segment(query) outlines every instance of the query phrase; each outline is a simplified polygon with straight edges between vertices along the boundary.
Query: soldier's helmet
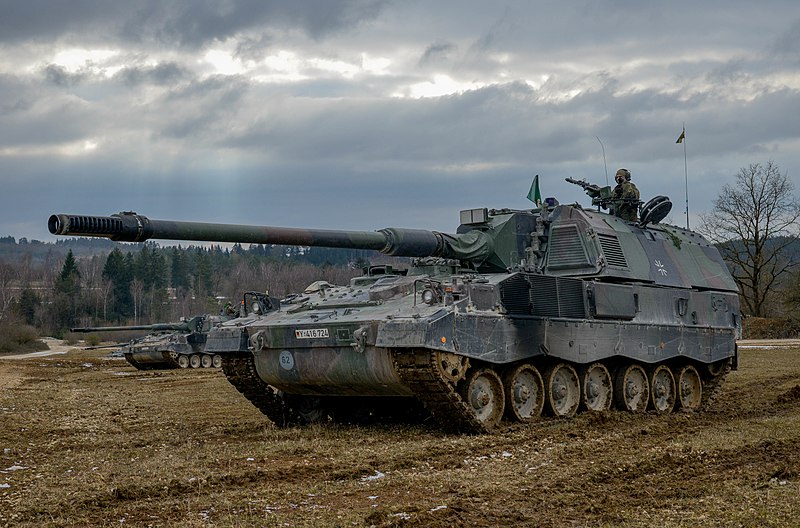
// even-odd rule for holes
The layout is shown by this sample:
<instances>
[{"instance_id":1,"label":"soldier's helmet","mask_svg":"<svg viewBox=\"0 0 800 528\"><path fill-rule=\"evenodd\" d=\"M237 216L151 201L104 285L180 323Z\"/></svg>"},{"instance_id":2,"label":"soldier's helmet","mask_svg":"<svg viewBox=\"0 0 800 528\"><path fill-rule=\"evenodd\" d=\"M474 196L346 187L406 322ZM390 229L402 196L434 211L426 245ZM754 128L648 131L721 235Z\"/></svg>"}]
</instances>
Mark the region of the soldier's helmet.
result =
<instances>
[{"instance_id":1,"label":"soldier's helmet","mask_svg":"<svg viewBox=\"0 0 800 528\"><path fill-rule=\"evenodd\" d=\"M631 181L631 174L629 170L624 168L621 168L616 172L615 179L617 175L621 175L624 177L625 181Z\"/></svg>"}]
</instances>

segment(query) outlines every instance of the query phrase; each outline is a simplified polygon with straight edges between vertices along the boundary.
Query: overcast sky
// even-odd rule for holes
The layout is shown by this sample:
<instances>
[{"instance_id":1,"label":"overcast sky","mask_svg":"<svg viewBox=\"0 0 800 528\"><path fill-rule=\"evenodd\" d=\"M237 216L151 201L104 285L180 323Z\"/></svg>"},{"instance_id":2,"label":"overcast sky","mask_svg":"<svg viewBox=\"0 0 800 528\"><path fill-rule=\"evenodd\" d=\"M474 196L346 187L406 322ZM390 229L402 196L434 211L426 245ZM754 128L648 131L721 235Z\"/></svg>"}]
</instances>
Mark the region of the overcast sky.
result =
<instances>
[{"instance_id":1,"label":"overcast sky","mask_svg":"<svg viewBox=\"0 0 800 528\"><path fill-rule=\"evenodd\" d=\"M685 225L684 150L676 141L685 122L691 225L742 166L774 160L796 184L800 160L800 5L795 1L644 2L640 1L535 2L330 0L296 2L261 0L1 1L0 6L0 235L54 240L45 227L50 213L107 214L132 209L151 218L361 230L394 226L456 231L459 209L478 207L530 208L525 197L534 175L539 174L542 195L590 205L580 189L563 181L569 176L605 184L604 147L610 182L617 167L630 169L645 201L656 195L670 195L674 205L669 221Z\"/></svg>"}]
</instances>

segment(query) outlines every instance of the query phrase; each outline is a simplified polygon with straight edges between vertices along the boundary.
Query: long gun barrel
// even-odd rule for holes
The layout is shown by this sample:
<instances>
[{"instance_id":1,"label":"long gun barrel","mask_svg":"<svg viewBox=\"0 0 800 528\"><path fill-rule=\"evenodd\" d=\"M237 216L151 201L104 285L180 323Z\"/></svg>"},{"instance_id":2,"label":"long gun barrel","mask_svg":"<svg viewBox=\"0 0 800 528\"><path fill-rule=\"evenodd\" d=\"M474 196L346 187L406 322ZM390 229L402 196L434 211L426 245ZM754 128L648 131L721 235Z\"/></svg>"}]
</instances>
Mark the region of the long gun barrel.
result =
<instances>
[{"instance_id":1,"label":"long gun barrel","mask_svg":"<svg viewBox=\"0 0 800 528\"><path fill-rule=\"evenodd\" d=\"M50 233L60 235L103 237L116 241L139 242L151 239L313 246L353 249L369 249L395 256L417 257L432 256L468 260L483 261L492 251L492 241L489 236L479 231L474 231L461 235L452 235L431 231L415 229L388 228L373 232L291 228L157 220L152 220L132 212L123 212L108 217L58 214L50 217L48 223Z\"/></svg>"},{"instance_id":2,"label":"long gun barrel","mask_svg":"<svg viewBox=\"0 0 800 528\"><path fill-rule=\"evenodd\" d=\"M73 328L69 331L76 333L105 332L141 330L156 331L175 331L188 330L188 325L185 323L164 323L162 324L141 325L121 326L93 327L83 327Z\"/></svg>"}]
</instances>

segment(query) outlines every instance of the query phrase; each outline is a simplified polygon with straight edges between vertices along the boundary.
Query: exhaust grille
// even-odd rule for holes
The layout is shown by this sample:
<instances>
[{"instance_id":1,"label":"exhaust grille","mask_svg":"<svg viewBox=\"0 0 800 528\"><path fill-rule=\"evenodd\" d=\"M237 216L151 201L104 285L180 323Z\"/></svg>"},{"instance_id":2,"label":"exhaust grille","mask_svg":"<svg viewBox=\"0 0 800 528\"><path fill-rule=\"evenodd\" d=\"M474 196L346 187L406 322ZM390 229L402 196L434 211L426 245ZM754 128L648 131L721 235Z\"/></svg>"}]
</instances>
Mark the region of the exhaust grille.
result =
<instances>
[{"instance_id":1,"label":"exhaust grille","mask_svg":"<svg viewBox=\"0 0 800 528\"><path fill-rule=\"evenodd\" d=\"M602 234L598 234L600 245L605 257L607 265L620 268L628 268L628 264L617 237L613 235Z\"/></svg>"},{"instance_id":2,"label":"exhaust grille","mask_svg":"<svg viewBox=\"0 0 800 528\"><path fill-rule=\"evenodd\" d=\"M531 314L544 317L559 317L581 319L586 319L586 311L584 298L583 281L578 279L562 278L540 275L528 275L528 281L530 285L530 302L532 306Z\"/></svg>"},{"instance_id":3,"label":"exhaust grille","mask_svg":"<svg viewBox=\"0 0 800 528\"><path fill-rule=\"evenodd\" d=\"M548 263L547 265L549 269L568 269L594 267L590 261L576 225L555 226L551 230L548 251Z\"/></svg>"},{"instance_id":4,"label":"exhaust grille","mask_svg":"<svg viewBox=\"0 0 800 528\"><path fill-rule=\"evenodd\" d=\"M530 314L530 287L524 275L518 274L500 283L499 287L500 293L501 301L506 310L510 314Z\"/></svg>"}]
</instances>

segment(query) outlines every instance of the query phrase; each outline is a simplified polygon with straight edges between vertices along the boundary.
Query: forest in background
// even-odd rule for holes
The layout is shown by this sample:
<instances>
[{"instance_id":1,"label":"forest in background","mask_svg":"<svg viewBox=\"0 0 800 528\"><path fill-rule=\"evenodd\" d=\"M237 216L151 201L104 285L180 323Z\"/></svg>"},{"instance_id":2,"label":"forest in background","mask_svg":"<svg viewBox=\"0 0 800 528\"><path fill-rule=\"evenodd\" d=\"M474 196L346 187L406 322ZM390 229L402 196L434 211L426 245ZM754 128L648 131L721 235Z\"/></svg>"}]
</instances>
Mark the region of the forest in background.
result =
<instances>
[{"instance_id":1,"label":"forest in background","mask_svg":"<svg viewBox=\"0 0 800 528\"><path fill-rule=\"evenodd\" d=\"M0 325L12 324L34 329L43 334L61 337L72 327L154 323L174 321L200 314L218 313L226 301L237 303L244 291L261 291L277 297L302 290L315 280L325 280L334 284L347 284L352 277L361 275L364 267L374 263L390 263L403 267L405 260L388 257L369 251L309 247L252 245L247 247L237 244L224 248L220 245L163 247L153 242L135 244L80 238L49 243L0 237Z\"/></svg>"}]
</instances>

